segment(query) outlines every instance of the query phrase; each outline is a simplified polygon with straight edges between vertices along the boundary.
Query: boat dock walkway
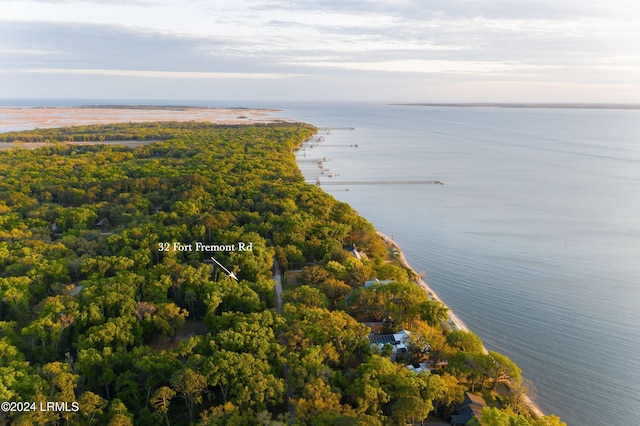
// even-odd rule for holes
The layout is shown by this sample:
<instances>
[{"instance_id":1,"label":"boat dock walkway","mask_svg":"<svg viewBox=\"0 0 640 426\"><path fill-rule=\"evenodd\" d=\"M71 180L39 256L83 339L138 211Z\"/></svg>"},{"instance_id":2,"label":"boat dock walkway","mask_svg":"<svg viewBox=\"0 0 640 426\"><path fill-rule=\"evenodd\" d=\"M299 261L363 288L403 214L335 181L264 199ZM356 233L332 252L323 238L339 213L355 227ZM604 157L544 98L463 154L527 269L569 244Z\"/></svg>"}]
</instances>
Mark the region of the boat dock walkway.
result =
<instances>
[{"instance_id":1,"label":"boat dock walkway","mask_svg":"<svg viewBox=\"0 0 640 426\"><path fill-rule=\"evenodd\" d=\"M444 182L439 180L367 180L345 181L328 181L322 182L318 179L315 183L319 186L326 185L405 185L428 184L435 184L444 185Z\"/></svg>"}]
</instances>

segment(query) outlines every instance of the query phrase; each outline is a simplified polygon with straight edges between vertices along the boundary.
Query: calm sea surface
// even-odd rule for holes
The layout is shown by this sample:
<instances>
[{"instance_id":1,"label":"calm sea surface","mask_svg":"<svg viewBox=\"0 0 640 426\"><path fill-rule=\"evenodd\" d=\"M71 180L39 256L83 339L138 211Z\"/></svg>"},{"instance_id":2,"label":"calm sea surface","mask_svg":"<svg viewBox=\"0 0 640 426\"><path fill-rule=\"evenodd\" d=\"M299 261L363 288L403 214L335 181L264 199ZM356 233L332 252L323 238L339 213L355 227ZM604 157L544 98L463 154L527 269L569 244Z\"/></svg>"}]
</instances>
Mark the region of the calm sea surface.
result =
<instances>
[{"instance_id":1,"label":"calm sea surface","mask_svg":"<svg viewBox=\"0 0 640 426\"><path fill-rule=\"evenodd\" d=\"M332 130L323 145L305 152L310 158L329 157L326 166L339 175L332 180L401 179L439 179L447 185L408 185L350 186L348 192L331 192L335 197L352 205L381 231L392 236L402 247L413 268L425 272L427 281L436 292L490 348L506 354L518 364L536 389L537 401L545 412L558 414L570 425L634 425L640 417L640 111L630 110L427 107L321 104L314 107L299 105L285 111L286 116L329 127L356 127L352 130ZM358 149L337 146L357 144Z\"/></svg>"},{"instance_id":2,"label":"calm sea surface","mask_svg":"<svg viewBox=\"0 0 640 426\"><path fill-rule=\"evenodd\" d=\"M330 130L323 145L306 152L308 158L331 158L325 165L338 175L332 180L439 179L447 185L406 185L350 186L348 192L331 192L335 197L352 205L381 231L392 236L401 245L409 262L417 271L425 271L428 284L485 343L488 348L506 354L519 365L536 390L537 401L545 412L558 414L570 425L635 425L640 417L640 110L419 107L364 104L288 104L232 102L228 104L211 102L209 106L282 107L278 115L332 128L352 127L356 130ZM39 105L83 105L85 101L42 101ZM326 186L331 191L341 187Z\"/></svg>"}]
</instances>

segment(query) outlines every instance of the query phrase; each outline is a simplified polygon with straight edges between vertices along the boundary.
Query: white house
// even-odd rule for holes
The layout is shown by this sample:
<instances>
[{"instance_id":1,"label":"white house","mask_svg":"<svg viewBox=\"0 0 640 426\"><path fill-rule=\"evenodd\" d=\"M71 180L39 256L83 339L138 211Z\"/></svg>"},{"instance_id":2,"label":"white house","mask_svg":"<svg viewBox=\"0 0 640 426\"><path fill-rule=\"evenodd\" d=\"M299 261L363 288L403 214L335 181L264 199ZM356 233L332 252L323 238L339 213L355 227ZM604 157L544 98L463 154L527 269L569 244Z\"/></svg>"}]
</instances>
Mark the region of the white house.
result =
<instances>
[{"instance_id":1,"label":"white house","mask_svg":"<svg viewBox=\"0 0 640 426\"><path fill-rule=\"evenodd\" d=\"M377 346L381 351L385 344L391 345L393 349L392 351L391 360L395 361L406 353L410 344L410 331L402 330L397 333L382 335L377 335L372 333L368 336L372 346Z\"/></svg>"}]
</instances>

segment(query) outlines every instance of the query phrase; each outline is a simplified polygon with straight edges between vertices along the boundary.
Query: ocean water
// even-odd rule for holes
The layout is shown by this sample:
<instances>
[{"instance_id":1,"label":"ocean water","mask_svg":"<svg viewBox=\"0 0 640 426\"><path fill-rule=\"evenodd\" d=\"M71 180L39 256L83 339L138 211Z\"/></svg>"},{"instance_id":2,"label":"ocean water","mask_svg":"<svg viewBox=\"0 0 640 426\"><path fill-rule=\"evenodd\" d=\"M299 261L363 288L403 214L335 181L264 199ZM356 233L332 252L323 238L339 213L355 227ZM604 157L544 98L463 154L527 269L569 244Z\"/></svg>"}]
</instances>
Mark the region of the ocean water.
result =
<instances>
[{"instance_id":1,"label":"ocean water","mask_svg":"<svg viewBox=\"0 0 640 426\"><path fill-rule=\"evenodd\" d=\"M282 114L324 127L355 127L355 130L330 130L323 145L301 153L309 158L331 158L326 164L336 175L332 180L439 179L446 185L401 185L349 186L349 191L331 192L335 197L348 203L401 245L411 266L425 273L428 284L485 343L488 348L506 354L522 368L524 377L532 382L533 395L544 412L558 414L570 425L634 425L640 417L640 110L529 108L437 107L378 105L293 105ZM341 187L325 186L330 191Z\"/></svg>"},{"instance_id":2,"label":"ocean water","mask_svg":"<svg viewBox=\"0 0 640 426\"><path fill-rule=\"evenodd\" d=\"M171 104L228 107L279 107L284 110L275 114L334 129L320 132L326 142L304 153L310 158L331 158L325 165L336 175L332 180L443 180L445 185L405 185L349 186L349 191L334 191L342 187L325 186L335 197L352 205L381 231L397 240L414 270L423 271L430 286L484 342L486 347L506 354L522 368L524 377L532 382L536 401L546 413L555 413L570 425L635 425L640 417L640 110L535 108L427 107L372 104L237 102L54 100L2 101L4 106L59 106L93 104Z\"/></svg>"}]
</instances>

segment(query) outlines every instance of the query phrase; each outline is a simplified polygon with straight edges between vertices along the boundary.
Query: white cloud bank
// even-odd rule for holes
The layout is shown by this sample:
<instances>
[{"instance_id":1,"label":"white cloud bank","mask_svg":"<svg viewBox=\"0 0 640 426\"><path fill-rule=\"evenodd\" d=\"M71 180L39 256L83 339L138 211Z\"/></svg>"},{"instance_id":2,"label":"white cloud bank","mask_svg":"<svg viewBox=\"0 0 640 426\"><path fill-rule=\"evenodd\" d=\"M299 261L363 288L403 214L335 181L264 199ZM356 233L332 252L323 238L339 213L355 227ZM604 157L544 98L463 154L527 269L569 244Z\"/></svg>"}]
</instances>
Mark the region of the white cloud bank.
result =
<instances>
[{"instance_id":1,"label":"white cloud bank","mask_svg":"<svg viewBox=\"0 0 640 426\"><path fill-rule=\"evenodd\" d=\"M416 0L390 1L362 0L311 0L287 1L185 0L178 3L166 0L57 1L7 0L0 2L0 84L4 97L129 97L142 98L217 99L447 101L637 102L640 98L640 25L640 11L631 0L595 0L590 2L537 0L451 0L434 4Z\"/></svg>"},{"instance_id":2,"label":"white cloud bank","mask_svg":"<svg viewBox=\"0 0 640 426\"><path fill-rule=\"evenodd\" d=\"M231 79L279 79L286 78L289 76L284 74L264 73L243 73L221 72L196 72L174 71L133 70L105 69L74 69L52 68L38 68L20 70L21 73L52 74L69 74L99 76L129 77L146 78L171 79L222 79L226 80Z\"/></svg>"}]
</instances>

